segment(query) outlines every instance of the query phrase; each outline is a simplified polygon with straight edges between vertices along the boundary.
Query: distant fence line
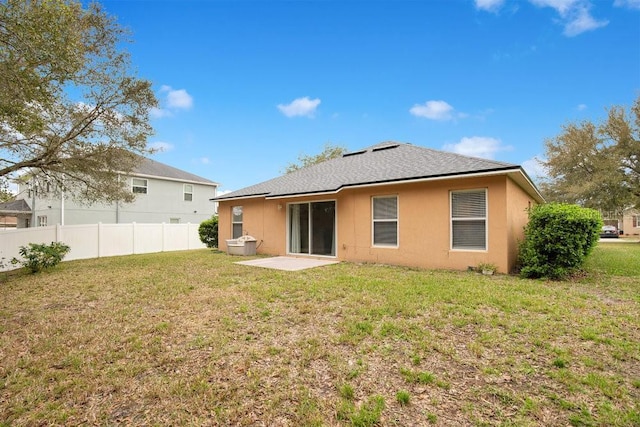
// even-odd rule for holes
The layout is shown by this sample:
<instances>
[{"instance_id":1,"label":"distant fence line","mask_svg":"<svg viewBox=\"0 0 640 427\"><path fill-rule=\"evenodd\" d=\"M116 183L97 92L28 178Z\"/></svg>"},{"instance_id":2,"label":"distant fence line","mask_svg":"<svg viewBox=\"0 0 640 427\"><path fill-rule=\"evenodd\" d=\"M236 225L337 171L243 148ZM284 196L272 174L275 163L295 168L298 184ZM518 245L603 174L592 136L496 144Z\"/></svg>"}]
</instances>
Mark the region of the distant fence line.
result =
<instances>
[{"instance_id":1,"label":"distant fence line","mask_svg":"<svg viewBox=\"0 0 640 427\"><path fill-rule=\"evenodd\" d=\"M12 258L19 257L19 248L30 243L40 243L63 242L71 248L64 261L114 256L207 248L200 240L198 232L199 224L146 224L142 223L110 224L91 224L39 227L0 231L0 259L5 264L4 271L17 268L9 263Z\"/></svg>"}]
</instances>

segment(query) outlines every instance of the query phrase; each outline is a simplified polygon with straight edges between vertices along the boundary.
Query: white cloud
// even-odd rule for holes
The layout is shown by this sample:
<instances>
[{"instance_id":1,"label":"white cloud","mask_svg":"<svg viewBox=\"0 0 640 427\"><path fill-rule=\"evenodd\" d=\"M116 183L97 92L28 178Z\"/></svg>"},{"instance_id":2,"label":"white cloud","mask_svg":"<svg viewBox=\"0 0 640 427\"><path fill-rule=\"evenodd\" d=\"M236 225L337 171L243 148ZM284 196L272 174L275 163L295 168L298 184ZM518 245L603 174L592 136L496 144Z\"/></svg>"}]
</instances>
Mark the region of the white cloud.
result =
<instances>
[{"instance_id":1,"label":"white cloud","mask_svg":"<svg viewBox=\"0 0 640 427\"><path fill-rule=\"evenodd\" d=\"M526 160L522 163L522 166L526 172L534 181L538 181L548 176L548 172L538 157L533 157L533 158Z\"/></svg>"},{"instance_id":2,"label":"white cloud","mask_svg":"<svg viewBox=\"0 0 640 427\"><path fill-rule=\"evenodd\" d=\"M591 15L590 10L593 0L529 0L529 2L535 6L543 8L546 7L554 9L560 17L559 21L564 27L563 34L569 37L573 37L585 32L594 30L608 25L609 21L605 20L597 20ZM497 12L503 5L505 1L499 0L475 0L476 9L492 12ZM619 7L640 8L640 0L615 0L614 5Z\"/></svg>"},{"instance_id":3,"label":"white cloud","mask_svg":"<svg viewBox=\"0 0 640 427\"><path fill-rule=\"evenodd\" d=\"M202 157L198 159L198 162L202 164L210 164L210 159L207 157Z\"/></svg>"},{"instance_id":4,"label":"white cloud","mask_svg":"<svg viewBox=\"0 0 640 427\"><path fill-rule=\"evenodd\" d=\"M504 0L475 0L475 4L477 9L483 10L491 12L494 12L501 8L504 3Z\"/></svg>"},{"instance_id":5,"label":"white cloud","mask_svg":"<svg viewBox=\"0 0 640 427\"><path fill-rule=\"evenodd\" d=\"M190 110L193 106L193 97L184 89L180 89L174 90L170 85L162 85L159 92L163 96L159 96L159 99L161 107L157 108L152 108L149 115L153 118L159 118L170 117L180 110Z\"/></svg>"},{"instance_id":6,"label":"white cloud","mask_svg":"<svg viewBox=\"0 0 640 427\"><path fill-rule=\"evenodd\" d=\"M625 7L633 9L640 9L640 0L615 0L614 5L614 6L619 7Z\"/></svg>"},{"instance_id":7,"label":"white cloud","mask_svg":"<svg viewBox=\"0 0 640 427\"><path fill-rule=\"evenodd\" d=\"M157 118L170 117L173 115L169 110L153 107L150 111L149 113L152 118Z\"/></svg>"},{"instance_id":8,"label":"white cloud","mask_svg":"<svg viewBox=\"0 0 640 427\"><path fill-rule=\"evenodd\" d=\"M586 7L582 7L572 12L571 16L565 24L564 33L566 36L571 37L578 35L584 32L591 31L608 25L609 21L603 20L598 21L591 16L588 9Z\"/></svg>"},{"instance_id":9,"label":"white cloud","mask_svg":"<svg viewBox=\"0 0 640 427\"><path fill-rule=\"evenodd\" d=\"M148 144L148 148L155 151L160 152L165 152L173 150L174 146L172 144L165 142L160 141L156 141Z\"/></svg>"},{"instance_id":10,"label":"white cloud","mask_svg":"<svg viewBox=\"0 0 640 427\"><path fill-rule=\"evenodd\" d=\"M308 98L310 97L302 97L294 100L288 104L280 104L276 106L284 115L288 117L303 116L312 118L315 114L317 108L321 101L319 98L313 99Z\"/></svg>"},{"instance_id":11,"label":"white cloud","mask_svg":"<svg viewBox=\"0 0 640 427\"><path fill-rule=\"evenodd\" d=\"M186 90L182 89L177 90L170 90L167 94L167 107L175 109L190 109L193 105L193 100L192 96L188 94Z\"/></svg>"},{"instance_id":12,"label":"white cloud","mask_svg":"<svg viewBox=\"0 0 640 427\"><path fill-rule=\"evenodd\" d=\"M452 120L454 117L454 108L446 102L441 100L432 100L426 102L424 105L416 104L409 110L412 115L427 118L433 120L443 121ZM458 114L459 117L464 117L464 114Z\"/></svg>"},{"instance_id":13,"label":"white cloud","mask_svg":"<svg viewBox=\"0 0 640 427\"><path fill-rule=\"evenodd\" d=\"M534 5L540 7L549 7L555 10L560 15L560 19L564 26L564 34L569 37L576 36L584 32L594 30L607 25L609 21L603 20L597 21L590 13L591 2L588 0L528 0Z\"/></svg>"},{"instance_id":14,"label":"white cloud","mask_svg":"<svg viewBox=\"0 0 640 427\"><path fill-rule=\"evenodd\" d=\"M587 109L588 108L586 104L580 104L577 106L577 110L579 111L583 111Z\"/></svg>"},{"instance_id":15,"label":"white cloud","mask_svg":"<svg viewBox=\"0 0 640 427\"><path fill-rule=\"evenodd\" d=\"M446 144L443 148L444 150L465 155L489 159L493 159L495 154L500 151L509 151L514 148L510 146L503 146L501 140L489 137L484 137L474 136L472 137L463 137L458 143L452 144Z\"/></svg>"}]
</instances>

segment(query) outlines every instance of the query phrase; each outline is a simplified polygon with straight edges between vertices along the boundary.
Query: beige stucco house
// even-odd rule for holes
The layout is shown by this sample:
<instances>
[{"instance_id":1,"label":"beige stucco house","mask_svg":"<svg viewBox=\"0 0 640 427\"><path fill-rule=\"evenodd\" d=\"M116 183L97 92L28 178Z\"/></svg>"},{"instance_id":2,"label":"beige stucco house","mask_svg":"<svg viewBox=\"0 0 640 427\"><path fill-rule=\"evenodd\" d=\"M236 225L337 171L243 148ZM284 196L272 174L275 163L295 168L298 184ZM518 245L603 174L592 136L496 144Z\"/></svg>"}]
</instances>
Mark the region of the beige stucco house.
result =
<instances>
[{"instance_id":1,"label":"beige stucco house","mask_svg":"<svg viewBox=\"0 0 640 427\"><path fill-rule=\"evenodd\" d=\"M248 234L256 238L260 254L320 257L348 261L392 264L428 268L463 270L483 262L496 264L500 272L509 272L515 267L519 242L523 237L523 228L528 220L527 210L535 204L544 202L543 197L520 166L496 161L470 157L426 148L404 143L385 142L261 183L214 198L219 204L219 249L226 250L225 240Z\"/></svg>"}]
</instances>

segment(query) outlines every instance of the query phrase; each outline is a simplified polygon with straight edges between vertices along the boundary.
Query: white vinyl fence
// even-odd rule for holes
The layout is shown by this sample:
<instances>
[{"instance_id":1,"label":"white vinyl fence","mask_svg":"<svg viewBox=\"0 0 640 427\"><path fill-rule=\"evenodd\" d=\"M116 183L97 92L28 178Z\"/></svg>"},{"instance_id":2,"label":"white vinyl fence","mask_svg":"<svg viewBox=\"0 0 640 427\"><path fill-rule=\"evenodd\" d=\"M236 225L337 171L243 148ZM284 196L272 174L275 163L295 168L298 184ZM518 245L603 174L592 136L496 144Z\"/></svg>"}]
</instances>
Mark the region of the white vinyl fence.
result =
<instances>
[{"instance_id":1,"label":"white vinyl fence","mask_svg":"<svg viewBox=\"0 0 640 427\"><path fill-rule=\"evenodd\" d=\"M143 224L139 223L117 224L94 224L40 227L0 231L0 264L5 264L4 271L19 267L10 264L10 260L15 257L19 258L19 248L30 243L40 243L63 242L71 248L64 261L112 256L207 248L200 240L198 232L199 224Z\"/></svg>"}]
</instances>

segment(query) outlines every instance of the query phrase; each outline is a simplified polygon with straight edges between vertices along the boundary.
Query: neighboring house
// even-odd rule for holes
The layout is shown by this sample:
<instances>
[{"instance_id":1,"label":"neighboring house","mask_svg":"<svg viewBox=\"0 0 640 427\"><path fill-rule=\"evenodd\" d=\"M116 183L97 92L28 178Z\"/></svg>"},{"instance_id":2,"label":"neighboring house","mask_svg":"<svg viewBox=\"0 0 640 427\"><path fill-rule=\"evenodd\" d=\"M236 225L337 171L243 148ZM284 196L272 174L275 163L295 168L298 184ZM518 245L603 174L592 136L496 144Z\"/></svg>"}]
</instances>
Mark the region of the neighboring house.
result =
<instances>
[{"instance_id":1,"label":"neighboring house","mask_svg":"<svg viewBox=\"0 0 640 427\"><path fill-rule=\"evenodd\" d=\"M501 272L511 271L516 263L519 242L523 237L523 229L528 220L528 209L545 200L520 166L511 164L439 151L403 143L385 142L261 183L214 198L219 204L219 240L221 249L226 249L226 240L248 234L258 239L258 254L328 257L346 261L380 263L433 268L464 270L483 262L496 264Z\"/></svg>"},{"instance_id":2,"label":"neighboring house","mask_svg":"<svg viewBox=\"0 0 640 427\"><path fill-rule=\"evenodd\" d=\"M14 229L17 227L18 219L18 215L27 214L31 211L29 207L23 200L14 200L8 202L0 203L0 229L6 230L7 229Z\"/></svg>"},{"instance_id":3,"label":"neighboring house","mask_svg":"<svg viewBox=\"0 0 640 427\"><path fill-rule=\"evenodd\" d=\"M128 176L123 176L132 192L137 194L133 203L97 203L88 205L77 202L67 194L62 198L63 192L54 185L39 179L36 184L30 183L20 183L16 203L20 203L20 209L12 211L17 215L19 228L60 224L65 225L107 223L199 223L215 214L215 204L210 199L215 197L218 184L212 181L144 157L140 165ZM6 212L0 206L0 216Z\"/></svg>"},{"instance_id":4,"label":"neighboring house","mask_svg":"<svg viewBox=\"0 0 640 427\"><path fill-rule=\"evenodd\" d=\"M627 236L636 236L640 235L640 210L631 208L633 209L628 209L623 212L622 221L621 227L618 228Z\"/></svg>"}]
</instances>

